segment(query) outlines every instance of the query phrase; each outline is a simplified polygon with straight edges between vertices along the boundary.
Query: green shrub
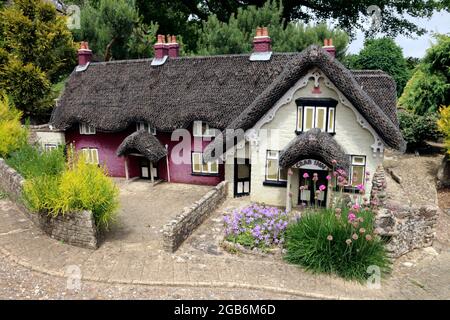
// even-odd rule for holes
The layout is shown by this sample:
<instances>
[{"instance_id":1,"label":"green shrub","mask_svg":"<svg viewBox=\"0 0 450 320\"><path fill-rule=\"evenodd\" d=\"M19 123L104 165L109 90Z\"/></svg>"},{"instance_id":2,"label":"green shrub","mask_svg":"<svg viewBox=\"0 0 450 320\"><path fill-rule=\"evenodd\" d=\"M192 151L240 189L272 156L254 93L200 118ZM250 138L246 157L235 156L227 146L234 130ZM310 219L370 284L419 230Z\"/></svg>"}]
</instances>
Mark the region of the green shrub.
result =
<instances>
[{"instance_id":1,"label":"green shrub","mask_svg":"<svg viewBox=\"0 0 450 320\"><path fill-rule=\"evenodd\" d=\"M61 174L65 168L65 161L64 148L62 145L56 149L45 151L40 150L34 146L25 143L20 149L10 155L11 156L5 160L9 165L18 171L25 179L29 179L42 176L55 176Z\"/></svg>"},{"instance_id":2,"label":"green shrub","mask_svg":"<svg viewBox=\"0 0 450 320\"><path fill-rule=\"evenodd\" d=\"M372 265L378 266L382 272L388 272L390 268L388 259L382 241L373 234L373 213L368 210L362 210L354 216L350 216L348 209L342 210L342 214L337 214L331 209L323 209L317 212L308 212L297 222L288 226L285 237L285 243L286 253L285 258L288 262L302 266L314 272L333 273L347 279L352 279L362 281L368 278L367 268Z\"/></svg>"},{"instance_id":3,"label":"green shrub","mask_svg":"<svg viewBox=\"0 0 450 320\"><path fill-rule=\"evenodd\" d=\"M87 210L92 211L98 229L106 229L115 219L118 206L118 188L107 175L105 169L86 163L83 157L77 159L66 169L63 147L58 149L47 152L42 152L31 146L22 149L9 160L26 178L23 197L28 207L35 212L43 211L53 216L81 210Z\"/></svg>"},{"instance_id":4,"label":"green shrub","mask_svg":"<svg viewBox=\"0 0 450 320\"><path fill-rule=\"evenodd\" d=\"M407 143L407 148L411 151L417 148L425 145L425 140L429 140L434 141L438 140L441 136L438 130L437 121L438 119L436 114L432 113L423 116L415 114L411 112L405 111L401 111L399 114L399 124L404 138Z\"/></svg>"},{"instance_id":5,"label":"green shrub","mask_svg":"<svg viewBox=\"0 0 450 320\"><path fill-rule=\"evenodd\" d=\"M24 144L26 143L27 135L27 130L22 127L20 120L22 116L22 113L16 109L9 99L8 96L0 92L0 157L6 157L12 152L20 148Z\"/></svg>"}]
</instances>

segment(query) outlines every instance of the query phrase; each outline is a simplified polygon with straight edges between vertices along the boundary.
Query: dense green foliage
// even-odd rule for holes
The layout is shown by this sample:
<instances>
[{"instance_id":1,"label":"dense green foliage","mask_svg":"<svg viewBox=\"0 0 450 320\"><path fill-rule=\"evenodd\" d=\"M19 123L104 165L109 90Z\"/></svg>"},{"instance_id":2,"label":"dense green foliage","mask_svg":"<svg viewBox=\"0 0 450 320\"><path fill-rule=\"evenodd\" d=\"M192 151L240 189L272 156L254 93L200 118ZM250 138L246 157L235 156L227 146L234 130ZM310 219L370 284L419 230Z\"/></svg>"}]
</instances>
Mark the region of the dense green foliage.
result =
<instances>
[{"instance_id":1,"label":"dense green foliage","mask_svg":"<svg viewBox=\"0 0 450 320\"><path fill-rule=\"evenodd\" d=\"M39 149L26 143L18 150L10 155L6 160L7 164L17 170L25 179L29 179L42 176L56 176L61 174L65 169L65 159L64 148L60 147L50 152L43 152Z\"/></svg>"},{"instance_id":2,"label":"dense green foliage","mask_svg":"<svg viewBox=\"0 0 450 320\"><path fill-rule=\"evenodd\" d=\"M417 114L422 115L429 113L436 113L440 106L450 105L450 35L436 35L437 42L428 50L422 61L417 67L415 72L410 80L408 81L403 93L399 100L399 105Z\"/></svg>"},{"instance_id":3,"label":"dense green foliage","mask_svg":"<svg viewBox=\"0 0 450 320\"><path fill-rule=\"evenodd\" d=\"M25 144L27 139L27 130L21 126L20 120L23 113L16 109L9 99L5 94L0 92L0 157L5 157Z\"/></svg>"},{"instance_id":4,"label":"dense green foliage","mask_svg":"<svg viewBox=\"0 0 450 320\"><path fill-rule=\"evenodd\" d=\"M0 9L0 84L14 100L16 107L26 114L38 114L44 112L53 106L53 98L57 97L52 95L51 84L59 81L63 77L70 72L75 64L76 51L72 40L72 36L66 25L65 19L57 14L53 5L47 2L31 0L15 0L12 5Z\"/></svg>"},{"instance_id":5,"label":"dense green foliage","mask_svg":"<svg viewBox=\"0 0 450 320\"><path fill-rule=\"evenodd\" d=\"M442 107L440 110L440 114L438 122L438 127L440 131L444 135L445 139L445 143L447 150L447 151L450 155L450 106L445 106L447 107Z\"/></svg>"},{"instance_id":6,"label":"dense green foliage","mask_svg":"<svg viewBox=\"0 0 450 320\"><path fill-rule=\"evenodd\" d=\"M402 49L390 38L380 38L378 39L369 39L365 42L364 47L359 54L355 55L348 59L347 63L351 69L375 70L380 69L391 75L396 82L397 86L397 94L400 96L406 83L409 78L409 70L407 62L403 56Z\"/></svg>"},{"instance_id":7,"label":"dense green foliage","mask_svg":"<svg viewBox=\"0 0 450 320\"><path fill-rule=\"evenodd\" d=\"M389 271L389 262L382 241L373 232L373 221L374 213L369 210L362 210L351 223L348 219L348 209L342 210L342 215L331 209L323 209L316 212L305 213L298 222L288 226L285 237L285 247L287 251L285 258L288 262L300 265L314 272L333 273L347 279L353 279L363 281L369 277L368 266L377 266L383 274Z\"/></svg>"},{"instance_id":8,"label":"dense green foliage","mask_svg":"<svg viewBox=\"0 0 450 320\"><path fill-rule=\"evenodd\" d=\"M24 192L23 196L26 204L32 210L36 212L42 211L54 216L71 212L83 210L88 210L92 211L98 228L107 229L111 223L115 221L118 207L118 188L108 176L104 168L88 164L83 157L72 158L66 166L66 159L63 147L49 151L44 151L29 145L25 145L5 160L9 165L14 168L25 177Z\"/></svg>"},{"instance_id":9,"label":"dense green foliage","mask_svg":"<svg viewBox=\"0 0 450 320\"><path fill-rule=\"evenodd\" d=\"M426 140L432 141L436 141L440 136L437 125L437 115L432 113L425 115L418 115L411 112L405 111L401 111L398 113L399 119L399 123L402 134L404 138L407 143L408 150L413 151L417 148L424 146Z\"/></svg>"},{"instance_id":10,"label":"dense green foliage","mask_svg":"<svg viewBox=\"0 0 450 320\"><path fill-rule=\"evenodd\" d=\"M367 10L370 5L376 5L380 8L382 15L381 25L378 31L393 36L398 34L411 35L424 33L424 29L409 20L407 14L417 17L429 17L435 9L444 8L443 1L428 1L422 0L410 2L401 1L363 0L325 0L321 1L313 0L298 1L294 0L281 0L283 8L280 16L287 21L302 21L306 22L323 21L330 19L340 27L350 33L354 33L358 29L363 28L368 36L374 33L370 28L372 13L368 14ZM265 0L245 0L241 1L229 0L172 0L166 1L144 0L138 1L139 8L143 15L161 23L163 33L180 34L182 29L189 29L190 24L187 18L193 16L196 20L205 21L212 15L216 15L219 21L226 22L241 9L251 6L263 7ZM368 18L361 20L361 15ZM183 35L184 39L188 33Z\"/></svg>"},{"instance_id":11,"label":"dense green foliage","mask_svg":"<svg viewBox=\"0 0 450 320\"><path fill-rule=\"evenodd\" d=\"M214 15L210 16L207 21L203 23L203 27L199 34L199 38L197 46L198 54L207 55L237 53L243 53L252 51L252 40L255 34L256 27L261 26L267 26L272 40L272 51L285 52L301 51L311 44L316 44L323 45L324 38L333 38L333 43L336 48L338 58L342 57L348 44L348 37L346 33L338 29L330 29L325 24L313 25L305 25L301 23L285 23L282 18L282 8L275 2L267 2L263 7L259 8L252 6L243 9L239 9L236 15L231 17L227 23L223 23Z\"/></svg>"}]
</instances>

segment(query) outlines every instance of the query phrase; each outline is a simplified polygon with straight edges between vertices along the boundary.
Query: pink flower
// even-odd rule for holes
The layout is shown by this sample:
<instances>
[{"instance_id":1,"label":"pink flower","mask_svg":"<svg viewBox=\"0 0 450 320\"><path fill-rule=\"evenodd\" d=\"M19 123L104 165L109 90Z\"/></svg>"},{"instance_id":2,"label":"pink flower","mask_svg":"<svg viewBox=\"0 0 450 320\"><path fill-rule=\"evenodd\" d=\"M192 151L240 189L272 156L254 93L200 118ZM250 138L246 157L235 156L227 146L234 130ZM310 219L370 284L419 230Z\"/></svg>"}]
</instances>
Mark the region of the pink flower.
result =
<instances>
[{"instance_id":1,"label":"pink flower","mask_svg":"<svg viewBox=\"0 0 450 320\"><path fill-rule=\"evenodd\" d=\"M331 176L329 175L327 175L326 178L329 182L331 180Z\"/></svg>"},{"instance_id":2,"label":"pink flower","mask_svg":"<svg viewBox=\"0 0 450 320\"><path fill-rule=\"evenodd\" d=\"M337 164L337 160L334 159L331 161L333 165L336 165Z\"/></svg>"},{"instance_id":3,"label":"pink flower","mask_svg":"<svg viewBox=\"0 0 450 320\"><path fill-rule=\"evenodd\" d=\"M364 191L365 189L364 185L363 184L359 184L358 183L357 188L359 191Z\"/></svg>"},{"instance_id":4,"label":"pink flower","mask_svg":"<svg viewBox=\"0 0 450 320\"><path fill-rule=\"evenodd\" d=\"M360 209L360 205L357 203L353 205L352 208L353 210L358 211Z\"/></svg>"},{"instance_id":5,"label":"pink flower","mask_svg":"<svg viewBox=\"0 0 450 320\"><path fill-rule=\"evenodd\" d=\"M304 180L305 179L309 178L309 174L305 172L303 175Z\"/></svg>"},{"instance_id":6,"label":"pink flower","mask_svg":"<svg viewBox=\"0 0 450 320\"><path fill-rule=\"evenodd\" d=\"M348 216L348 220L351 221L355 220L356 219L356 215L352 213L349 213Z\"/></svg>"},{"instance_id":7,"label":"pink flower","mask_svg":"<svg viewBox=\"0 0 450 320\"><path fill-rule=\"evenodd\" d=\"M302 191L306 188L303 186L301 186L300 189Z\"/></svg>"},{"instance_id":8,"label":"pink flower","mask_svg":"<svg viewBox=\"0 0 450 320\"><path fill-rule=\"evenodd\" d=\"M318 181L318 175L319 174L315 173L314 172L312 180L314 181Z\"/></svg>"},{"instance_id":9,"label":"pink flower","mask_svg":"<svg viewBox=\"0 0 450 320\"><path fill-rule=\"evenodd\" d=\"M320 191L324 191L326 188L326 186L324 185L320 185L319 188Z\"/></svg>"}]
</instances>

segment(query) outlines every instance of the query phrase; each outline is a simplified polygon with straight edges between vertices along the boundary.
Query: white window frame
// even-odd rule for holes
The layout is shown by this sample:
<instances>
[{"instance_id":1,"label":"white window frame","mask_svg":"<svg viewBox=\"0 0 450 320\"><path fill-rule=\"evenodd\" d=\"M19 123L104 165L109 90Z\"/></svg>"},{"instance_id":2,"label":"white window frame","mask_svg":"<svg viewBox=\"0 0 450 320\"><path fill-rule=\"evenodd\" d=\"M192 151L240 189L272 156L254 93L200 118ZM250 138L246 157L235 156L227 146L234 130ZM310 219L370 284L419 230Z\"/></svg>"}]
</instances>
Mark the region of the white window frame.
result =
<instances>
[{"instance_id":1,"label":"white window frame","mask_svg":"<svg viewBox=\"0 0 450 320\"><path fill-rule=\"evenodd\" d=\"M79 128L80 134L85 135L92 135L96 134L96 130L95 127L86 123L79 123Z\"/></svg>"},{"instance_id":2,"label":"white window frame","mask_svg":"<svg viewBox=\"0 0 450 320\"><path fill-rule=\"evenodd\" d=\"M53 143L48 143L44 144L44 151L46 152L50 152L48 151L54 150L58 148L58 145Z\"/></svg>"},{"instance_id":3,"label":"white window frame","mask_svg":"<svg viewBox=\"0 0 450 320\"><path fill-rule=\"evenodd\" d=\"M303 116L304 118L303 110L303 106L299 105L297 111L297 131L300 132L302 131L303 127ZM301 120L300 118L301 116Z\"/></svg>"},{"instance_id":4,"label":"white window frame","mask_svg":"<svg viewBox=\"0 0 450 320\"><path fill-rule=\"evenodd\" d=\"M215 129L210 127L208 123L201 121L194 121L193 124L193 136L196 137L205 137L209 138L214 137L214 135ZM203 130L203 126L205 126L205 130Z\"/></svg>"},{"instance_id":5,"label":"white window frame","mask_svg":"<svg viewBox=\"0 0 450 320\"><path fill-rule=\"evenodd\" d=\"M203 156L203 152L192 152L191 161L192 159L191 169L192 167L192 173L196 174L215 175L219 173L219 161L217 158L215 161L209 162L206 163L208 169L204 170ZM195 155L198 155L200 160L200 171L196 170L194 170L194 162L193 160ZM212 171L212 166L213 164L217 164L216 165L217 170Z\"/></svg>"},{"instance_id":6,"label":"white window frame","mask_svg":"<svg viewBox=\"0 0 450 320\"><path fill-rule=\"evenodd\" d=\"M317 107L311 106L304 106L303 109L304 109L303 118L303 129L307 131L313 128L314 128L315 124L315 108ZM306 122L307 120L306 113L307 115L307 110L312 110L312 119L311 128L307 128Z\"/></svg>"},{"instance_id":7,"label":"white window frame","mask_svg":"<svg viewBox=\"0 0 450 320\"><path fill-rule=\"evenodd\" d=\"M335 124L336 108L334 107L330 107L328 108L327 121L327 127L326 129L328 133L334 133L335 131ZM330 114L332 110L333 114L332 118L330 115Z\"/></svg>"},{"instance_id":8,"label":"white window frame","mask_svg":"<svg viewBox=\"0 0 450 320\"><path fill-rule=\"evenodd\" d=\"M318 121L319 117L317 116L318 112L318 110L322 110L324 111L323 124L323 128L321 128L320 127L321 131L326 132L327 130L327 120L328 116L327 107L320 106L316 106L314 112L314 128L319 128Z\"/></svg>"},{"instance_id":9,"label":"white window frame","mask_svg":"<svg viewBox=\"0 0 450 320\"><path fill-rule=\"evenodd\" d=\"M86 147L81 149L83 154L85 157L86 163L98 165L99 163L99 159L98 148ZM98 161L94 161L95 158ZM94 157L92 156L95 155Z\"/></svg>"},{"instance_id":10,"label":"white window frame","mask_svg":"<svg viewBox=\"0 0 450 320\"><path fill-rule=\"evenodd\" d=\"M284 182L288 180L286 179L282 179L281 176L281 171L282 169L279 164L279 153L281 153L277 150L267 150L266 155L266 161L265 180L267 181L280 182ZM277 162L278 169L277 172L277 179L269 179L268 176L268 164L269 160L276 160ZM274 153L277 155L270 155L270 153Z\"/></svg>"},{"instance_id":11,"label":"white window frame","mask_svg":"<svg viewBox=\"0 0 450 320\"><path fill-rule=\"evenodd\" d=\"M366 156L364 155L351 155L351 162L350 182L350 186L352 187L356 187L356 185L354 185L353 179L353 175L354 167L363 167L363 173L362 180L362 184L365 185L365 181L366 163ZM356 163L355 158L362 158L363 161L361 162L357 162Z\"/></svg>"},{"instance_id":12,"label":"white window frame","mask_svg":"<svg viewBox=\"0 0 450 320\"><path fill-rule=\"evenodd\" d=\"M156 135L156 128L152 127L146 122L142 121L138 121L137 123L136 121L136 131L144 130L147 131L153 135Z\"/></svg>"}]
</instances>

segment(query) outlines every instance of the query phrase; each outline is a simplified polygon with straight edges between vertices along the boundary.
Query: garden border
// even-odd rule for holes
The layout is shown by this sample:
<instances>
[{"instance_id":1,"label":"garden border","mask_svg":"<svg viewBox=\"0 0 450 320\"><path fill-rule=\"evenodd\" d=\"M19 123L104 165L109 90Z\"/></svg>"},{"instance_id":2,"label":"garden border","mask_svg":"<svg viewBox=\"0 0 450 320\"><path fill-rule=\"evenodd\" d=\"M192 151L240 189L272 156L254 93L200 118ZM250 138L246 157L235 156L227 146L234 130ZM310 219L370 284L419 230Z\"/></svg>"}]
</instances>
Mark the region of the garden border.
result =
<instances>
[{"instance_id":1,"label":"garden border","mask_svg":"<svg viewBox=\"0 0 450 320\"><path fill-rule=\"evenodd\" d=\"M23 203L22 198L23 186L25 179L15 170L7 165L4 159L0 158L0 189L6 192L11 199L16 203L21 211L39 228L46 234L55 239L72 245L90 249L98 249L98 232L92 212L88 211L75 212L71 212L54 217L44 212L34 213L29 210Z\"/></svg>"}]
</instances>

